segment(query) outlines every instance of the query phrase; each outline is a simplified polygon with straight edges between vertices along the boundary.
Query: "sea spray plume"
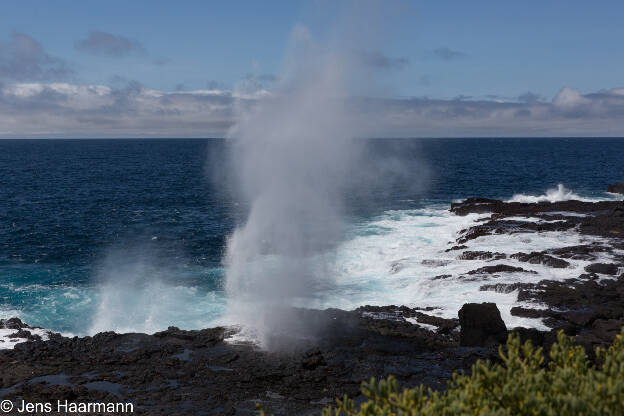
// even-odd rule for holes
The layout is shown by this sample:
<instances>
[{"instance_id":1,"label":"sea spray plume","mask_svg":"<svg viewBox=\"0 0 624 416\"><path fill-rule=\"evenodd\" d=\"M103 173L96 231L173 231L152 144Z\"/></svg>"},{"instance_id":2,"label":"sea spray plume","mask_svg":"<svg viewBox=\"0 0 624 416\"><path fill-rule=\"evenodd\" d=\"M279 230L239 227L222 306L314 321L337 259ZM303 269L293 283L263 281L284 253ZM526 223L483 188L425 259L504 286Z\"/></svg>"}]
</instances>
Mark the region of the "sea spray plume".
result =
<instances>
[{"instance_id":1,"label":"sea spray plume","mask_svg":"<svg viewBox=\"0 0 624 416\"><path fill-rule=\"evenodd\" d=\"M306 28L299 26L293 32L282 80L276 91L252 108L242 110L237 124L231 134L233 139L231 166L236 169L236 180L241 197L249 206L248 219L229 237L226 257L227 271L226 286L230 318L245 326L253 328L260 342L267 346L269 338L279 332L305 331L305 325L296 319L289 319L292 315L286 308L306 305L306 301L314 296L319 285L330 284L330 276L322 270L322 257L339 240L341 229L342 196L358 152L358 143L351 138L356 134L347 105L346 77L350 68L348 59L332 50L322 48L315 44Z\"/></svg>"},{"instance_id":2,"label":"sea spray plume","mask_svg":"<svg viewBox=\"0 0 624 416\"><path fill-rule=\"evenodd\" d=\"M396 183L398 178L405 179L405 168L395 156L380 157L366 148L367 141L353 139L371 136L370 123L362 123L360 97L385 95L374 80L380 68L362 61L362 50L379 50L390 30L380 30L382 23L399 14L392 3L374 1L315 2L333 24L323 42L316 42L305 26L297 26L292 32L282 73L278 75L279 82L269 95L263 89L252 106L249 101L239 100L237 123L231 131L229 167L234 180L237 199L247 214L228 240L225 258L228 311L226 322L239 323L266 348L284 348L289 342L323 336L327 326L320 315L291 308L323 305L323 295L333 288L332 260L342 239L342 222L346 203L360 203L372 189L382 189L389 176Z\"/></svg>"},{"instance_id":3,"label":"sea spray plume","mask_svg":"<svg viewBox=\"0 0 624 416\"><path fill-rule=\"evenodd\" d=\"M166 307L158 295L165 293L162 282L164 268L160 267L154 260L158 258L154 256L150 249L143 247L126 247L122 248L113 248L108 251L98 267L96 278L99 288L97 309L89 332L94 333L111 330L119 332L132 332L136 331L153 332L161 325L157 320L160 314Z\"/></svg>"},{"instance_id":4,"label":"sea spray plume","mask_svg":"<svg viewBox=\"0 0 624 416\"><path fill-rule=\"evenodd\" d=\"M205 327L209 322L204 309L201 315L188 305L204 306L193 282L185 273L184 261L182 256L175 248L159 246L155 244L126 244L108 249L104 256L97 266L95 279L98 289L95 299L96 305L88 334L112 330L120 333L133 332L142 332L151 333L166 329L169 325L196 327Z\"/></svg>"}]
</instances>

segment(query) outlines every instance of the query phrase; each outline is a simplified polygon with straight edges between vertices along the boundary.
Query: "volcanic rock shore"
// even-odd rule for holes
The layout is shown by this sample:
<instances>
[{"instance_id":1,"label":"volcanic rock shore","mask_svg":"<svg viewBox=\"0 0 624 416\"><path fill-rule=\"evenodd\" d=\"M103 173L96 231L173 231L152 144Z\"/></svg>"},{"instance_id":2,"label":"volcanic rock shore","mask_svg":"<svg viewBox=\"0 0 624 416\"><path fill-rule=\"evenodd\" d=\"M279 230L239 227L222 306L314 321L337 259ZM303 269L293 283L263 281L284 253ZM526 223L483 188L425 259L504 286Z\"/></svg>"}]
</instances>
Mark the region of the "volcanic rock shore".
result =
<instances>
[{"instance_id":1,"label":"volcanic rock shore","mask_svg":"<svg viewBox=\"0 0 624 416\"><path fill-rule=\"evenodd\" d=\"M456 329L459 322L430 316L418 310L402 307L365 307L355 311L328 310L324 311L293 310L303 320L311 319L324 326L326 335L321 339L298 343L285 350L266 352L249 343L237 343L227 339L237 330L230 328L216 328L194 331L184 331L173 327L153 335L101 333L93 337L67 338L56 335L47 341L34 341L17 344L14 349L0 352L0 399L14 400L16 408L24 397L30 402L46 403L66 400L78 403L101 402L108 403L133 402L135 414L164 415L188 414L195 415L253 415L257 402L274 415L320 414L320 409L345 394L358 397L361 380L395 374L408 385L423 383L438 389L443 388L454 371L467 371L477 359L493 357L493 348L470 348L458 346ZM412 318L428 322L439 330L433 332L405 319Z\"/></svg>"},{"instance_id":2,"label":"volcanic rock shore","mask_svg":"<svg viewBox=\"0 0 624 416\"><path fill-rule=\"evenodd\" d=\"M517 292L517 300L532 306L511 308L511 316L542 319L543 324L555 331L562 330L571 335L592 354L595 347L608 345L624 325L624 201L585 202L571 201L532 203L507 203L497 200L478 198L472 198L451 205L451 211L459 215L474 213L492 213L489 217L481 219L476 225L461 231L455 243L463 243L485 236L498 234L537 233L550 231L573 232L587 237L586 244L555 248L538 252L516 253L508 257L528 265L539 264L553 268L568 268L570 259L581 260L590 263L576 276L562 281L542 280L536 283L519 282L503 284L491 283L482 285L480 290L506 293ZM460 251L459 258L480 258L494 263L508 256L500 253L465 251L461 252L461 246L455 245L451 249ZM479 272L493 273L510 266L498 265ZM538 343L544 335L538 335Z\"/></svg>"},{"instance_id":3,"label":"volcanic rock shore","mask_svg":"<svg viewBox=\"0 0 624 416\"><path fill-rule=\"evenodd\" d=\"M287 347L265 351L250 343L237 341L237 328L214 328L187 332L173 327L153 335L104 333L82 338L66 338L54 333L43 337L28 334L35 331L19 320L0 321L0 328L13 328L26 341L0 352L0 400L50 402L67 400L71 402L133 403L135 414L164 415L253 415L257 402L273 415L297 415L320 414L320 409L345 394L359 398L360 383L372 377L382 378L393 373L404 386L424 385L443 390L454 371L468 371L477 359L497 359L497 344L503 341L506 330L494 305L464 305L457 319L445 319L435 315L430 309L401 306L364 306L354 311L330 310L292 310L294 321L313 322L317 330L314 337L283 343ZM473 226L460 232L446 251L456 253L458 261L480 260L489 263L461 276L440 275L436 278L485 279L480 290L514 294L523 305L511 309L512 316L539 319L550 331L516 328L521 336L547 348L554 341L556 332L562 329L591 351L598 345L608 345L624 324L624 203L616 201L592 202L569 201L525 204L473 198L450 206L455 215L484 214ZM466 248L466 244L488 235L549 232L574 232L588 237L586 244L510 254ZM576 276L565 281L535 280L535 265L557 269L570 267L570 262L580 259L588 263ZM516 283L496 283L495 276L507 273L520 277ZM532 283L523 281L521 276L532 276ZM499 262L513 260L515 267Z\"/></svg>"}]
</instances>

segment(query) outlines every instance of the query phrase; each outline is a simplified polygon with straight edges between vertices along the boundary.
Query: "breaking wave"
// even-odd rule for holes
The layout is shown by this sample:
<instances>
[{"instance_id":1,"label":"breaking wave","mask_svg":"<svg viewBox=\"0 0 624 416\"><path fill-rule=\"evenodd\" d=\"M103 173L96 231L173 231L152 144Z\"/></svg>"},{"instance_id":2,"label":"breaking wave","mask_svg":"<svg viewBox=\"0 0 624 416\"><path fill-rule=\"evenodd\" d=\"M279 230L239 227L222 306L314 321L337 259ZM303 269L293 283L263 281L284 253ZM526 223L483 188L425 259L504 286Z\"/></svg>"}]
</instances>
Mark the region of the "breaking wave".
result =
<instances>
[{"instance_id":1,"label":"breaking wave","mask_svg":"<svg viewBox=\"0 0 624 416\"><path fill-rule=\"evenodd\" d=\"M511 199L510 199L505 202L537 203L544 202L557 202L571 200L575 200L587 202L595 202L603 200L616 199L617 197L613 194L607 194L602 198L598 198L594 197L592 198L580 196L564 186L563 184L558 184L557 188L549 188L544 194L540 195L514 194Z\"/></svg>"}]
</instances>

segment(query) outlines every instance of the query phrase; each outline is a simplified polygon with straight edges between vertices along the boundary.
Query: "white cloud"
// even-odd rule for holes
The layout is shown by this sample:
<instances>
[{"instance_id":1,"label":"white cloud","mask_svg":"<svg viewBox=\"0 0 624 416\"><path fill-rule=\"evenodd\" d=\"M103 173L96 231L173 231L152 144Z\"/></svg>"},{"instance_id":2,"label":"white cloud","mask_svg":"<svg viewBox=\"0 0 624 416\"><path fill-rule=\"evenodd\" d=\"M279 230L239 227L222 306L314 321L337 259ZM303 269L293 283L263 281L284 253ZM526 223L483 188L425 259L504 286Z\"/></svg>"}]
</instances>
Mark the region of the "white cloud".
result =
<instances>
[{"instance_id":1,"label":"white cloud","mask_svg":"<svg viewBox=\"0 0 624 416\"><path fill-rule=\"evenodd\" d=\"M232 120L231 108L234 98L230 92L217 90L185 92L166 92L143 88L136 84L130 84L124 88L116 89L101 85L77 85L62 83L45 84L37 83L4 85L0 92L0 135L9 136L96 136L106 137L113 136L203 136L220 135L229 128Z\"/></svg>"},{"instance_id":2,"label":"white cloud","mask_svg":"<svg viewBox=\"0 0 624 416\"><path fill-rule=\"evenodd\" d=\"M267 89L229 91L224 89L212 88L202 90L169 92L144 88L137 83L130 83L121 89L100 85L79 85L67 83L17 83L0 85L0 136L9 137L41 136L52 137L223 137L233 123L237 112L233 111L235 99L248 106L272 94ZM367 136L388 137L493 136L622 136L624 132L624 88L613 89L584 94L574 88L564 87L550 102L527 93L514 100L495 97L480 99L461 97L449 100L421 98L400 99L352 98L349 104L356 109L360 131Z\"/></svg>"},{"instance_id":3,"label":"white cloud","mask_svg":"<svg viewBox=\"0 0 624 416\"><path fill-rule=\"evenodd\" d=\"M557 107L565 110L569 110L574 109L581 105L587 104L591 101L586 98L581 94L579 90L573 88L567 87L562 88L559 93L555 96L553 100L553 104Z\"/></svg>"}]
</instances>

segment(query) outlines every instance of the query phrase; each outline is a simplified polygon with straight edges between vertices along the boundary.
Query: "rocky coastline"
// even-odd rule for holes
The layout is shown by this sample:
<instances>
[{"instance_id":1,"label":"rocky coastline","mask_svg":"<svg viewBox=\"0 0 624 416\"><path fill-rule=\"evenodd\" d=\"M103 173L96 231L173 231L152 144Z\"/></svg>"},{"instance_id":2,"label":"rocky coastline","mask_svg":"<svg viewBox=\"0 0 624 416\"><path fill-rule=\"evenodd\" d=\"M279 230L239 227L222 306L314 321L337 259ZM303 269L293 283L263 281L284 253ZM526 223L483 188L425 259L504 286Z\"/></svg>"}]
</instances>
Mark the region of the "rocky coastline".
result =
<instances>
[{"instance_id":1,"label":"rocky coastline","mask_svg":"<svg viewBox=\"0 0 624 416\"><path fill-rule=\"evenodd\" d=\"M293 310L294 319L313 320L324 331L322 336L280 351L265 351L248 342L236 341L237 328L214 328L187 332L174 327L152 335L101 333L91 337L69 338L30 327L17 319L0 320L0 329L15 331L15 339L24 340L10 349L0 350L0 399L18 402L25 398L32 402L68 401L79 402L132 402L135 414L164 415L253 415L258 402L273 415L297 415L320 414L320 409L345 394L358 398L361 382L372 377L382 378L393 373L405 386L424 385L443 390L454 371L468 372L477 359L497 360L497 348L511 330L547 349L560 329L572 336L591 353L595 347L608 345L624 325L624 201L519 203L480 198L470 198L462 202L452 204L450 210L457 215L485 214L470 227L460 232L447 248L460 261L482 260L488 263L460 276L440 275L435 278L482 279L480 290L515 294L523 306L512 307L511 315L540 320L549 331L523 328L506 328L495 304L465 304L455 319L440 318L429 308L399 306L363 306L353 311L329 310ZM510 254L468 248L467 243L492 235L550 232L575 232L588 238L586 244ZM527 282L497 283L497 276L507 273L535 276L535 264L555 269L569 268L571 261L580 259L588 263L577 276L563 281L544 280ZM514 265L502 264L503 260L513 260Z\"/></svg>"},{"instance_id":2,"label":"rocky coastline","mask_svg":"<svg viewBox=\"0 0 624 416\"><path fill-rule=\"evenodd\" d=\"M554 331L563 330L592 352L595 347L608 345L624 324L624 201L585 202L571 201L536 203L505 203L501 201L476 198L451 205L451 210L458 215L466 215L470 213L491 213L490 217L460 233L456 243L465 242L482 236L495 234L531 233L547 231L573 231L582 235L601 238L600 242L590 240L587 244L556 248L537 252L517 253L509 256L527 265L539 264L554 268L564 268L569 266L568 259L579 259L591 262L577 277L560 281L542 280L536 283L522 283L505 284L489 283L480 287L484 291L491 290L506 293L517 291L518 300L530 303L532 307L513 307L511 315L530 318L540 318L545 325ZM463 251L460 257L469 258L479 257L493 263L507 256L500 253ZM480 272L495 273L500 270L501 266L493 265ZM522 218L536 218L544 221L522 221ZM609 262L599 260L609 254ZM461 250L457 244L453 249Z\"/></svg>"}]
</instances>

